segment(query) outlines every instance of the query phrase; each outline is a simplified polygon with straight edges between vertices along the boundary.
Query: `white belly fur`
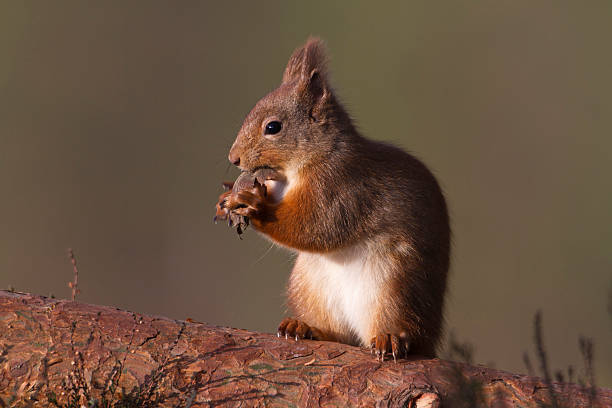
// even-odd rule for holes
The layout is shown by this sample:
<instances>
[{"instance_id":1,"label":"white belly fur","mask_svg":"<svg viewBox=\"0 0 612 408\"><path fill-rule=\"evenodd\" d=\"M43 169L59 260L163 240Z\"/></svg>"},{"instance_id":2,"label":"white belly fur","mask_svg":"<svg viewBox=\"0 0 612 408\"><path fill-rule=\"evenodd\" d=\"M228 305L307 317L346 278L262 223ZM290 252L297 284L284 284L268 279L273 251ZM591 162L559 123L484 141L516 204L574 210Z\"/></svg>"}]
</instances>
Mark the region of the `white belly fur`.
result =
<instances>
[{"instance_id":1,"label":"white belly fur","mask_svg":"<svg viewBox=\"0 0 612 408\"><path fill-rule=\"evenodd\" d=\"M309 253L301 252L298 259L303 274L302 278L308 281L310 287L320 294L325 303L330 315L335 317L339 323L353 332L361 341L363 346L367 346L371 338L374 320L379 308L379 301L386 287L384 283L387 278L389 269L375 245L366 243L334 252L330 254Z\"/></svg>"}]
</instances>

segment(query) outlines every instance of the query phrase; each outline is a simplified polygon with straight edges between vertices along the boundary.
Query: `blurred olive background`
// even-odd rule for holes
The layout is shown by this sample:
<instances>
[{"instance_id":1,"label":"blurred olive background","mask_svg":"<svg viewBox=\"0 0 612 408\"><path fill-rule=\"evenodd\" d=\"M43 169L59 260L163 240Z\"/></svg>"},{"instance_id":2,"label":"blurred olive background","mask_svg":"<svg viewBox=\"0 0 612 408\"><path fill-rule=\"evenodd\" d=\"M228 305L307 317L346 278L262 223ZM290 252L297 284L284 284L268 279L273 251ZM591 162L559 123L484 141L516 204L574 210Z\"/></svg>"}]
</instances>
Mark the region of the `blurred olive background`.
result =
<instances>
[{"instance_id":1,"label":"blurred olive background","mask_svg":"<svg viewBox=\"0 0 612 408\"><path fill-rule=\"evenodd\" d=\"M474 343L477 362L524 373L523 351L533 352L533 316L538 308L543 310L544 338L553 368L582 367L578 345L579 334L594 338L598 384L612 386L612 327L607 308L612 289L612 55L612 7L610 2L455 2L439 3L301 2L79 2L6 2L0 3L0 287L69 298L68 281L73 277L66 249L73 246L80 266L81 301L115 306L139 312L272 332L284 312L283 290L293 259L249 229L242 241L224 225L213 225L212 219L221 181L235 178L239 172L229 166L226 155L246 113L259 98L278 85L288 56L312 33L326 39L330 50L333 83L365 135L391 141L415 153L434 170L445 190L450 206L454 236L453 268L447 306L448 326L460 339Z\"/></svg>"}]
</instances>

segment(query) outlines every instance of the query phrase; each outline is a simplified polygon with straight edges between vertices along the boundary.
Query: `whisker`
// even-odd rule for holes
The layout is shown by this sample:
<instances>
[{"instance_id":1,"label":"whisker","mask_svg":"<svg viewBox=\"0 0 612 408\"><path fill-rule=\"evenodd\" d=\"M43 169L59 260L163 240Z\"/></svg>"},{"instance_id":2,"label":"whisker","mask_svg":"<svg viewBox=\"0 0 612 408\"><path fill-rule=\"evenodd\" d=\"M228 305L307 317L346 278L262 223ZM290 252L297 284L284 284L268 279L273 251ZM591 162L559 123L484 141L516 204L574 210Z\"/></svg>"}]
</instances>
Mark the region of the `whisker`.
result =
<instances>
[{"instance_id":1,"label":"whisker","mask_svg":"<svg viewBox=\"0 0 612 408\"><path fill-rule=\"evenodd\" d=\"M256 260L251 264L251 267L254 266L262 260L263 260L264 257L269 254L270 250L271 251L275 244L273 243L271 243L270 247Z\"/></svg>"}]
</instances>

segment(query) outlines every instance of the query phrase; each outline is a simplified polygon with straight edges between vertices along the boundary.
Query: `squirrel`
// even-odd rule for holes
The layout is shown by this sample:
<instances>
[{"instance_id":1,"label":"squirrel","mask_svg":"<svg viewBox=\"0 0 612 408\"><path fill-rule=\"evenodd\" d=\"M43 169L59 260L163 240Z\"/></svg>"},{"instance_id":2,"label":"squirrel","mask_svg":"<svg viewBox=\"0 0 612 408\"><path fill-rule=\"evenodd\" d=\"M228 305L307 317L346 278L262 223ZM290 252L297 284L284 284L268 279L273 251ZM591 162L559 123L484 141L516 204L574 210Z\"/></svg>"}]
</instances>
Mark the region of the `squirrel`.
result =
<instances>
[{"instance_id":1,"label":"squirrel","mask_svg":"<svg viewBox=\"0 0 612 408\"><path fill-rule=\"evenodd\" d=\"M390 354L395 358L412 356L435 357L442 333L444 297L446 291L450 252L450 232L448 211L442 191L434 176L420 160L392 145L367 139L360 134L330 86L325 45L320 39L310 37L303 46L295 50L288 62L280 86L258 101L246 118L229 153L229 161L247 174L249 181L221 194L216 206L218 218L244 217L259 232L275 243L298 253L287 287L288 305L293 314L278 325L278 336L339 342L370 348L381 361Z\"/></svg>"}]
</instances>

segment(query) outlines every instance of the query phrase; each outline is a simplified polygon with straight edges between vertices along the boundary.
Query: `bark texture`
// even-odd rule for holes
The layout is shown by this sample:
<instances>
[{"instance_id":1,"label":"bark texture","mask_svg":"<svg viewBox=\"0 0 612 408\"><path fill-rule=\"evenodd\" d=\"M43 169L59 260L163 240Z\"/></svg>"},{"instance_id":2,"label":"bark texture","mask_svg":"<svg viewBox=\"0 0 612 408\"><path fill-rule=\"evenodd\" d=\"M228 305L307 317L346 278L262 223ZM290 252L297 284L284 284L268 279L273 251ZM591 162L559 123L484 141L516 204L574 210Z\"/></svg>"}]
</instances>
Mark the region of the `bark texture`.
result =
<instances>
[{"instance_id":1,"label":"bark texture","mask_svg":"<svg viewBox=\"0 0 612 408\"><path fill-rule=\"evenodd\" d=\"M0 291L0 406L185 406L189 407L288 406L312 407L323 406L459 406L532 407L554 404L573 407L612 406L612 390L596 389L595 401L589 389L574 384L546 383L543 379L435 359L379 363L367 350L336 343L279 339L274 335L138 314L113 308L10 292Z\"/></svg>"}]
</instances>

